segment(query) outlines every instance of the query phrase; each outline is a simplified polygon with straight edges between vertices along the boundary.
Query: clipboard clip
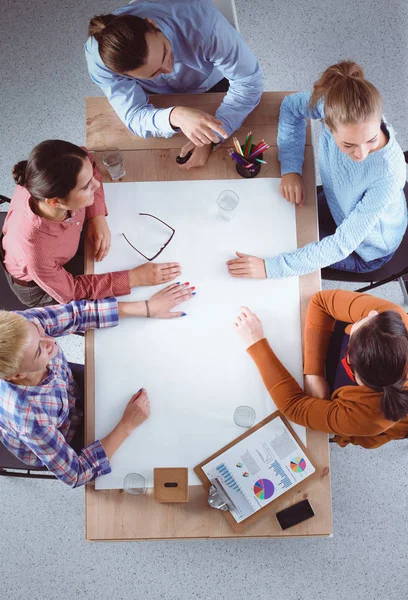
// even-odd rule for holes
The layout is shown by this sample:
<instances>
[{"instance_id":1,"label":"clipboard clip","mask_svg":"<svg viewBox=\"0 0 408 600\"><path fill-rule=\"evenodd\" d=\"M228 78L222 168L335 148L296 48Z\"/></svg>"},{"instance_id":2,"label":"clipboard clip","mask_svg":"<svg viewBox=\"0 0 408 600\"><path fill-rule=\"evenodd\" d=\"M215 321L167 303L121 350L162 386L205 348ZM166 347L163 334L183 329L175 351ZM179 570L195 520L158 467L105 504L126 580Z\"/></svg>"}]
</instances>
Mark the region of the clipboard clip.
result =
<instances>
[{"instance_id":1,"label":"clipboard clip","mask_svg":"<svg viewBox=\"0 0 408 600\"><path fill-rule=\"evenodd\" d=\"M208 503L210 507L224 511L233 510L237 510L233 502L227 493L219 480L216 478L213 480L211 480L211 485L209 489Z\"/></svg>"}]
</instances>

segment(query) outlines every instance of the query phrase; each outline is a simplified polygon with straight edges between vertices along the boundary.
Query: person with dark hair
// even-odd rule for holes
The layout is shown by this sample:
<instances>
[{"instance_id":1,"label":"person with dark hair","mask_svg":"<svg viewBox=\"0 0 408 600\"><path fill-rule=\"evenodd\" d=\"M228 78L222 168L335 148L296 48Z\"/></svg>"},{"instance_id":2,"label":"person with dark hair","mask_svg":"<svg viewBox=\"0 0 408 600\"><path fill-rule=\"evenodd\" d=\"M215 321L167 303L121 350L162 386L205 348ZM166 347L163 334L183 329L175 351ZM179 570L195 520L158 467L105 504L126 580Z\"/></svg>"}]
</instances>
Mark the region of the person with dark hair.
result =
<instances>
[{"instance_id":1,"label":"person with dark hair","mask_svg":"<svg viewBox=\"0 0 408 600\"><path fill-rule=\"evenodd\" d=\"M304 360L305 392L281 363L265 339L261 321L249 308L243 307L235 322L235 326L250 355L257 365L266 387L277 408L293 422L315 430L335 434L332 441L343 447L349 444L359 445L365 448L376 448L392 440L408 437L408 315L401 307L390 302L368 295L340 290L328 290L312 295L307 311L304 338ZM334 338L335 325L344 324L345 328L339 344ZM329 370L333 374L329 385L328 378Z\"/></svg>"},{"instance_id":2,"label":"person with dark hair","mask_svg":"<svg viewBox=\"0 0 408 600\"><path fill-rule=\"evenodd\" d=\"M265 259L240 253L227 263L230 274L235 277L261 278L277 278L303 275L329 266L332 277L336 271L367 272L377 270L389 261L402 241L407 225L407 204L404 193L406 182L406 167L404 157L393 130L382 115L382 99L376 87L365 79L363 69L353 61L343 61L327 68L315 84L312 92L302 92L286 96L281 105L278 129L278 148L281 167L281 193L290 203L303 204L304 190L302 176L307 118L320 120L322 124L319 155L319 167L323 190L318 194L319 240L294 251Z\"/></svg>"},{"instance_id":3,"label":"person with dark hair","mask_svg":"<svg viewBox=\"0 0 408 600\"><path fill-rule=\"evenodd\" d=\"M97 275L83 275L84 263L81 251L81 234L86 221L87 235L93 247L95 260L103 260L110 248L110 232L106 220L107 212L100 173L93 159L85 149L61 140L47 140L36 146L30 154L28 161L21 161L13 167L13 176L17 186L11 202L0 239L0 257L10 287L22 303L31 307L48 305L82 299L96 299L129 294L132 287L156 285L171 281L181 273L180 265L176 263L146 263L133 269Z\"/></svg>"},{"instance_id":4,"label":"person with dark hair","mask_svg":"<svg viewBox=\"0 0 408 600\"><path fill-rule=\"evenodd\" d=\"M171 137L175 132L182 131L190 141L182 149L179 155L183 156L192 151L192 157L181 167L186 169L204 165L212 148L236 131L248 115L259 103L263 89L263 76L257 60L239 34L227 21L210 0L178 0L163 2L157 1L137 1L109 14L92 18L89 25L89 38L84 47L90 76L106 95L115 111L132 133L142 137ZM148 94L176 94L227 91L227 93L214 116L200 110L180 104L169 108L157 108L149 102Z\"/></svg>"}]
</instances>

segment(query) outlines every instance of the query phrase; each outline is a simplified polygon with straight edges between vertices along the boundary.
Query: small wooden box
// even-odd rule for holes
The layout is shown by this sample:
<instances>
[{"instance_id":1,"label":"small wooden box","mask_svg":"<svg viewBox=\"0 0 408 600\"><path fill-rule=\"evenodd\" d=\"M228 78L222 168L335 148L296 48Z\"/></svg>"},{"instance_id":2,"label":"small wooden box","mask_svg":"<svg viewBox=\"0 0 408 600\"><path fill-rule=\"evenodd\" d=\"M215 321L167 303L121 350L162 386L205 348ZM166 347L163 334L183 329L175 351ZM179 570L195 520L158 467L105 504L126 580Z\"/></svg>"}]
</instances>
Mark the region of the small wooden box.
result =
<instances>
[{"instance_id":1,"label":"small wooden box","mask_svg":"<svg viewBox=\"0 0 408 600\"><path fill-rule=\"evenodd\" d=\"M154 468L154 501L162 503L167 503L188 502L189 489L188 486L188 468Z\"/></svg>"}]
</instances>

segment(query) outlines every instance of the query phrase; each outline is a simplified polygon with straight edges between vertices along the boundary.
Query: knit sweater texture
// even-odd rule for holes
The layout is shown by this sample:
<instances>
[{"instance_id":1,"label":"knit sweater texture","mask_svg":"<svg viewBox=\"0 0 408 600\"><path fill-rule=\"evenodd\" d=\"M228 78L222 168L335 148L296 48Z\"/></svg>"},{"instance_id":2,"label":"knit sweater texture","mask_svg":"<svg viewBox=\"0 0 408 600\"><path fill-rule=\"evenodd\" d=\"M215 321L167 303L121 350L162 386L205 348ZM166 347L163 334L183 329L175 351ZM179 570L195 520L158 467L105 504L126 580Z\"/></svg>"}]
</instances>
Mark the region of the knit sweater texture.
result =
<instances>
[{"instance_id":1,"label":"knit sweater texture","mask_svg":"<svg viewBox=\"0 0 408 600\"><path fill-rule=\"evenodd\" d=\"M382 148L369 154L363 162L357 162L339 149L328 127L322 122L319 152L319 168L326 199L337 228L335 233L317 242L310 243L296 251L265 259L267 278L275 278L302 275L331 265L342 260L354 252L367 262L392 254L398 247L407 228L407 208L403 190L406 180L406 167L403 152L398 144L392 127L383 121L382 127L389 137L388 143ZM278 132L278 148L282 176L288 173L302 174L307 119L324 119L324 106L322 102L313 109L308 108L311 92L301 92L285 97L281 105Z\"/></svg>"}]
</instances>

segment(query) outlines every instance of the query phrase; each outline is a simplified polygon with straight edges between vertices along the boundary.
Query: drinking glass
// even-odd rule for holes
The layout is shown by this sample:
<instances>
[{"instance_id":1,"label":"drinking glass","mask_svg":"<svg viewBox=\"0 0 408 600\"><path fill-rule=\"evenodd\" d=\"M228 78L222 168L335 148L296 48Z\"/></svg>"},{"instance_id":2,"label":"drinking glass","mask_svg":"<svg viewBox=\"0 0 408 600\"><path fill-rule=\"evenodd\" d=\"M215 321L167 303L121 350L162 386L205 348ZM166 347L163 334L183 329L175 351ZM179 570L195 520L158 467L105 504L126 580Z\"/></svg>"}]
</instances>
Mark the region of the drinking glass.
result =
<instances>
[{"instance_id":1,"label":"drinking glass","mask_svg":"<svg viewBox=\"0 0 408 600\"><path fill-rule=\"evenodd\" d=\"M103 152L102 157L103 163L107 169L112 180L115 181L125 176L126 174L122 152L117 148L110 148Z\"/></svg>"},{"instance_id":2,"label":"drinking glass","mask_svg":"<svg viewBox=\"0 0 408 600\"><path fill-rule=\"evenodd\" d=\"M234 210L237 206L239 202L239 198L237 194L230 190L226 190L221 192L217 199L217 212L218 216L228 221L232 220Z\"/></svg>"},{"instance_id":3,"label":"drinking glass","mask_svg":"<svg viewBox=\"0 0 408 600\"><path fill-rule=\"evenodd\" d=\"M146 493L146 483L145 479L142 475L135 473L131 473L125 476L124 483L124 491L132 495L140 495Z\"/></svg>"},{"instance_id":4,"label":"drinking glass","mask_svg":"<svg viewBox=\"0 0 408 600\"><path fill-rule=\"evenodd\" d=\"M243 428L248 428L252 427L255 421L256 415L255 411L252 407L248 406L240 406L235 409L234 415L234 420L235 424Z\"/></svg>"}]
</instances>

